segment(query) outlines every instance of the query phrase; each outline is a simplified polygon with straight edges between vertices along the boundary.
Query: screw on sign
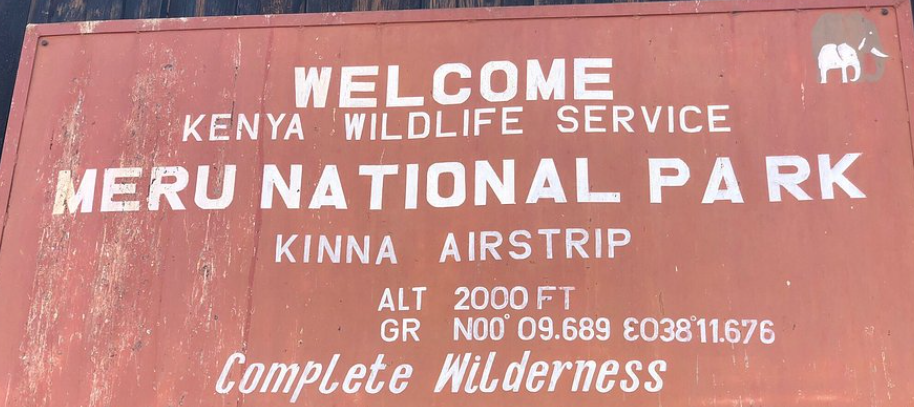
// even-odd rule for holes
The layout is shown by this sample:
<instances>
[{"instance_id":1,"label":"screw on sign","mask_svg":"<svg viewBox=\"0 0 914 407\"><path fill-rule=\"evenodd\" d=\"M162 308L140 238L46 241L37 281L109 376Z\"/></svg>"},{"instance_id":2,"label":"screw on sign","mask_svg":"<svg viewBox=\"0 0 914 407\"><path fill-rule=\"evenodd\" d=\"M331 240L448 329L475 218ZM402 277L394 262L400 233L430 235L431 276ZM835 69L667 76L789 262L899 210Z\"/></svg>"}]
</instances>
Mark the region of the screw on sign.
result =
<instances>
[{"instance_id":1,"label":"screw on sign","mask_svg":"<svg viewBox=\"0 0 914 407\"><path fill-rule=\"evenodd\" d=\"M45 25L29 30L0 173L3 224L0 263L0 406L347 405L358 407L617 405L907 406L914 395L910 286L914 285L914 194L910 97L914 36L909 4L870 0L845 2L783 1L649 3L506 9L101 22L88 33L77 25Z\"/></svg>"}]
</instances>

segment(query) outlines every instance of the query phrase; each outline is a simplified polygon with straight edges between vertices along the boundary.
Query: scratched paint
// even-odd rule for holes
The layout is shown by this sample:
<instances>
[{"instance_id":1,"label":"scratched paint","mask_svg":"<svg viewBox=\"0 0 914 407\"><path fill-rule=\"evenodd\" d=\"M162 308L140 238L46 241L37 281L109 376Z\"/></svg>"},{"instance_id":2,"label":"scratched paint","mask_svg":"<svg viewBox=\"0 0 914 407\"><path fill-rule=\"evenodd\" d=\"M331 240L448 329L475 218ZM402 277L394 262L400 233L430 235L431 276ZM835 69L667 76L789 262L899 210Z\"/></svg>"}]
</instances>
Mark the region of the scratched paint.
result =
<instances>
[{"instance_id":1,"label":"scratched paint","mask_svg":"<svg viewBox=\"0 0 914 407\"><path fill-rule=\"evenodd\" d=\"M0 172L0 206L4 206L0 266L0 406L218 405L401 406L503 405L908 406L914 399L912 273L914 266L914 191L909 99L914 41L910 4L853 0L838 2L715 2L101 22L30 27Z\"/></svg>"}]
</instances>

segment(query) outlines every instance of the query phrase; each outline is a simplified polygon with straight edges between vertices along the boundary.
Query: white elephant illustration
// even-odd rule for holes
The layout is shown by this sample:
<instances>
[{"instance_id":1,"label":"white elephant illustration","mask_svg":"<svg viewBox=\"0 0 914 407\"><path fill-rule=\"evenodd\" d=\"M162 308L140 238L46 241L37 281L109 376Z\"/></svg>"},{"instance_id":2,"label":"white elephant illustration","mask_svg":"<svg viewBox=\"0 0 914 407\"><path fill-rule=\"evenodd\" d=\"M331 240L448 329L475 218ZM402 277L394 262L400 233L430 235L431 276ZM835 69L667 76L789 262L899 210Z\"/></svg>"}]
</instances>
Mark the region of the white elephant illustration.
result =
<instances>
[{"instance_id":1,"label":"white elephant illustration","mask_svg":"<svg viewBox=\"0 0 914 407\"><path fill-rule=\"evenodd\" d=\"M827 83L827 72L833 69L841 69L842 75L842 83L848 83L848 68L854 68L854 76L851 80L853 83L860 79L861 72L860 61L855 49L846 43L840 44L827 44L822 47L818 55L818 66L820 73L820 83L824 84Z\"/></svg>"},{"instance_id":2,"label":"white elephant illustration","mask_svg":"<svg viewBox=\"0 0 914 407\"><path fill-rule=\"evenodd\" d=\"M842 70L842 83L855 82L861 79L868 81L876 81L882 76L885 66L885 60L889 56L882 51L882 44L874 23L858 12L848 14L838 13L827 13L822 15L817 22L812 33L813 54L817 57L821 84L827 83L827 75L829 71L838 69ZM849 79L848 69L853 69L854 73ZM869 56L869 60L864 60Z\"/></svg>"},{"instance_id":3,"label":"white elephant illustration","mask_svg":"<svg viewBox=\"0 0 914 407\"><path fill-rule=\"evenodd\" d=\"M849 80L853 82L859 81L861 74L861 66L857 51L862 50L865 45L866 40L864 37L857 50L846 43L836 44L825 44L820 50L818 56L818 66L820 73L820 83L827 84L827 72L833 69L841 69L842 75L842 83L848 83L848 68L854 68L854 77ZM876 57L885 58L889 56L880 51L877 47L873 47L868 51Z\"/></svg>"}]
</instances>

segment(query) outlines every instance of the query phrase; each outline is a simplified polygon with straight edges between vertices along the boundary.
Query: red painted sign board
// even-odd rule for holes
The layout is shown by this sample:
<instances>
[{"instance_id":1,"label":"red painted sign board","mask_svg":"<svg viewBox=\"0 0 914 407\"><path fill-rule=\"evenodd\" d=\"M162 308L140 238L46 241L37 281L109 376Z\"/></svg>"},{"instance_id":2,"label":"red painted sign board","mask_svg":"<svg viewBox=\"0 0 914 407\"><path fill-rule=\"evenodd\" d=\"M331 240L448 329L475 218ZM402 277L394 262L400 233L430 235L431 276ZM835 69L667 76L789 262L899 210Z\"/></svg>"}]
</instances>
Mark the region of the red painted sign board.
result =
<instances>
[{"instance_id":1,"label":"red painted sign board","mask_svg":"<svg viewBox=\"0 0 914 407\"><path fill-rule=\"evenodd\" d=\"M133 21L32 26L28 33L0 171L0 406L477 406L861 406L909 406L914 400L914 302L914 162L911 135L914 29L908 1L703 1L699 2Z\"/></svg>"}]
</instances>

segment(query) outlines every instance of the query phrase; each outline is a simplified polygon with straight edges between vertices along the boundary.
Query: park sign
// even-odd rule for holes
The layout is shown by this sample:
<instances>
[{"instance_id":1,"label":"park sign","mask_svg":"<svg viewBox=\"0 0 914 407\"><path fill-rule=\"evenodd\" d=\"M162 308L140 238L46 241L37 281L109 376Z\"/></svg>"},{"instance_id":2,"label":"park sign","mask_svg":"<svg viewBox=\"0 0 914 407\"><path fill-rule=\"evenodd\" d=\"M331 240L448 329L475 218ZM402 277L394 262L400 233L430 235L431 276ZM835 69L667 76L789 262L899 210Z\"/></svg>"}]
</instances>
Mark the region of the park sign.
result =
<instances>
[{"instance_id":1,"label":"park sign","mask_svg":"<svg viewBox=\"0 0 914 407\"><path fill-rule=\"evenodd\" d=\"M129 21L31 26L28 31L0 171L0 310L0 406L227 406L397 407L711 406L910 406L914 397L914 170L910 103L914 95L914 27L909 3L878 0L697 2Z\"/></svg>"}]
</instances>

